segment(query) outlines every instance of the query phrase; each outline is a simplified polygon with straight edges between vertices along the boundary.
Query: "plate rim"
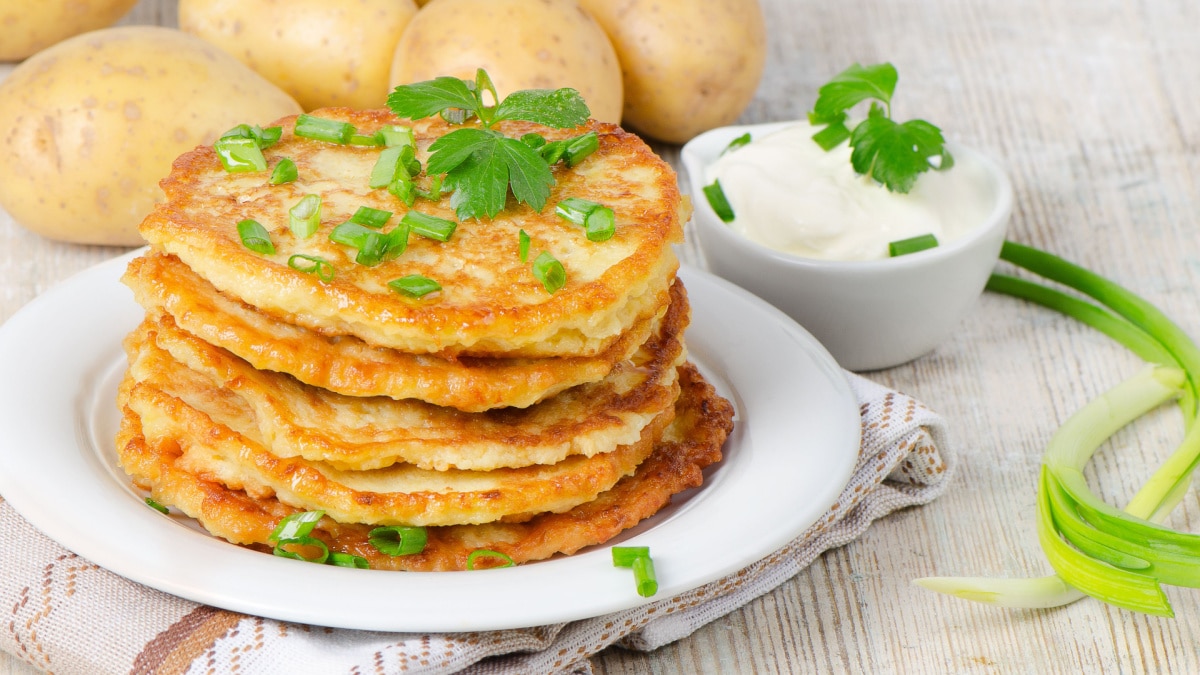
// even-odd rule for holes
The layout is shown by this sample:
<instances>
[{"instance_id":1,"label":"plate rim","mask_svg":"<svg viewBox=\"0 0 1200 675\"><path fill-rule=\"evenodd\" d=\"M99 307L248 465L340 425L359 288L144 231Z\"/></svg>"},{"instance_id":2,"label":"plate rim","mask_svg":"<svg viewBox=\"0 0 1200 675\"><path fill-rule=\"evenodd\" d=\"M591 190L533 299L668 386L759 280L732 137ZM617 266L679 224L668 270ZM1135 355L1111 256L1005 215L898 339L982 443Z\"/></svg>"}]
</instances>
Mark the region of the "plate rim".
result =
<instances>
[{"instance_id":1,"label":"plate rim","mask_svg":"<svg viewBox=\"0 0 1200 675\"><path fill-rule=\"evenodd\" d=\"M21 516L60 545L125 578L188 600L273 619L340 628L393 631L467 631L518 628L589 618L665 600L728 575L775 552L817 521L837 498L851 478L861 442L858 403L844 372L814 337L779 310L740 287L697 268L683 264L680 271L694 304L715 301L711 293L736 302L724 309L758 315L764 328L774 329L774 339L791 342L808 367L823 378L825 402L832 403L838 420L836 460L817 497L804 505L811 517L793 520L785 538L777 529L751 553L716 553L702 574L688 568L689 561L660 546L654 552L662 592L651 598L638 597L624 571L602 564L581 570L590 588L579 589L555 579L560 594L552 606L512 606L509 613L501 605L472 602L472 595L495 597L501 588L546 584L546 566L554 566L551 577L578 573L584 559L599 559L603 549L507 569L470 572L401 573L379 570L351 570L278 559L194 532L188 551L215 555L219 574L230 574L229 566L254 576L312 579L359 589L370 575L392 589L387 580L405 577L401 591L410 591L424 610L437 599L426 586L442 587L452 574L457 614L387 617L378 595L394 600L395 589L358 600L360 612L322 612L313 608L282 606L271 593L234 597L224 581L211 579L221 591L176 570L147 570L146 565L173 557L157 550L144 565L120 559L99 536L72 526L62 504L45 503L10 469L23 467L9 447L38 436L36 429L23 429L24 439L15 437L12 428L23 417L12 393L0 394L0 494ZM138 249L87 268L56 284L20 309L0 326L0 377L14 369L9 345L37 331L39 315L65 307L97 312L105 303L94 302L90 310L77 306L98 293L109 302L127 302L126 311L140 312L127 288L116 282L126 263L145 249ZM735 387L741 374L724 372L731 355L704 354L698 364L706 376L717 375L741 418L725 450L754 454L755 411L741 396L760 393ZM120 518L118 531L167 537L171 543L180 538L165 531L162 516L127 497L102 504L108 514ZM720 486L738 478L722 467L744 467L726 458L714 470L715 482L699 489L700 504L742 490ZM693 502L687 502L679 513L632 538L653 545L655 531L669 543L681 540L681 525L662 530L676 520L686 521ZM77 446L84 445L87 423L79 419L90 393L79 388L62 397L75 423L71 433ZM103 467L70 466L73 475L103 472ZM64 343L77 346L85 331L69 331ZM70 458L85 448L57 449ZM109 485L107 493L129 491L127 487ZM759 444L774 445L778 438L757 438ZM85 483L86 493L104 487ZM85 373L78 387L97 375ZM65 442L61 429L52 442ZM506 574L502 584L494 583L497 574ZM421 583L406 583L414 574ZM124 289L125 300L116 297Z\"/></svg>"}]
</instances>

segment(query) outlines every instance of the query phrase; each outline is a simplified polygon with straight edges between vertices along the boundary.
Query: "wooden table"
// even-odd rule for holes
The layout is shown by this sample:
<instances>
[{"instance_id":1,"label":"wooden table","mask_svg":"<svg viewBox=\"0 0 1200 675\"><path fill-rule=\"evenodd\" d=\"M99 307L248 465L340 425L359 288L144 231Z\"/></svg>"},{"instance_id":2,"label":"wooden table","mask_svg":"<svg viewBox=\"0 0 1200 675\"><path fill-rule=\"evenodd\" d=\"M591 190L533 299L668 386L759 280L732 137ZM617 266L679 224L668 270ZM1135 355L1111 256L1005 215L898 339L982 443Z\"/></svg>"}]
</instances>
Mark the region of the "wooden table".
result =
<instances>
[{"instance_id":1,"label":"wooden table","mask_svg":"<svg viewBox=\"0 0 1200 675\"><path fill-rule=\"evenodd\" d=\"M1134 615L1088 599L1054 611L1008 611L941 597L911 585L912 578L929 575L1024 576L1048 573L1034 530L1034 479L1046 439L1073 410L1140 368L1140 361L1099 333L1049 311L1002 296L985 294L956 335L925 358L869 377L920 399L950 420L962 467L947 493L930 505L892 515L849 546L828 553L781 588L676 643L646 655L610 649L593 660L599 673L918 672L922 673L1065 672L1200 672L1200 590L1168 589L1179 619ZM770 32L768 69L743 122L795 119L807 112L821 83L852 62L893 61L902 76L893 110L898 117L923 117L941 125L951 139L987 152L1009 170L1017 196L1009 238L1058 253L1136 290L1200 336L1200 6L1186 0L908 0L903 2L763 0ZM119 251L54 243L25 232L0 213L0 321L52 284ZM1113 504L1127 500L1179 438L1182 424L1176 410L1165 410L1139 422L1100 451L1088 474L1094 488ZM125 22L175 24L174 2L143 0ZM1195 531L1200 504L1193 490L1168 523ZM33 672L16 659L0 654L0 675ZM675 162L678 148L663 147L663 154Z\"/></svg>"}]
</instances>

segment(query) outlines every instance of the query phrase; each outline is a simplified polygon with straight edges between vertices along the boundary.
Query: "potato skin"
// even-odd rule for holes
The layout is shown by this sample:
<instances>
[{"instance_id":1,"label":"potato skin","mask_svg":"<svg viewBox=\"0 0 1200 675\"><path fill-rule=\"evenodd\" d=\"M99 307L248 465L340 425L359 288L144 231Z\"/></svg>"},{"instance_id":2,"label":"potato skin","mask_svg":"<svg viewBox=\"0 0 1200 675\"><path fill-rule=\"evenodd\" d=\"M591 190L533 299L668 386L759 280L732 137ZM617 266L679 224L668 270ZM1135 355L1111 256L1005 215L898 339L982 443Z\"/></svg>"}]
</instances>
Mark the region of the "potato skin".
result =
<instances>
[{"instance_id":1,"label":"potato skin","mask_svg":"<svg viewBox=\"0 0 1200 675\"><path fill-rule=\"evenodd\" d=\"M116 22L136 4L138 0L0 0L0 61L12 61L21 60L43 49L75 35L109 26Z\"/></svg>"},{"instance_id":2,"label":"potato skin","mask_svg":"<svg viewBox=\"0 0 1200 675\"><path fill-rule=\"evenodd\" d=\"M112 245L137 245L143 242L136 227L163 195L157 184L168 173L176 156L201 144L207 144L238 123L264 124L301 110L295 101L227 54L197 38L172 29L144 26L103 29L71 38L37 54L16 67L0 87L0 176L0 204L20 225L49 238L78 243Z\"/></svg>"},{"instance_id":3,"label":"potato skin","mask_svg":"<svg viewBox=\"0 0 1200 675\"><path fill-rule=\"evenodd\" d=\"M580 0L580 4L598 20L610 37L622 66L625 96L623 124L643 134L669 143L683 143L702 131L734 122L753 98L764 68L766 49L766 32L763 14L757 0Z\"/></svg>"},{"instance_id":4,"label":"potato skin","mask_svg":"<svg viewBox=\"0 0 1200 675\"><path fill-rule=\"evenodd\" d=\"M200 37L225 50L290 94L307 110L337 106L377 109L386 105L390 59L404 29L419 9L413 0L215 0L179 0L179 28Z\"/></svg>"},{"instance_id":5,"label":"potato skin","mask_svg":"<svg viewBox=\"0 0 1200 675\"><path fill-rule=\"evenodd\" d=\"M391 87L447 75L473 80L478 67L487 71L501 97L516 90L572 87L578 90L590 107L593 119L615 123L620 119L623 102L623 90L620 68L614 48L598 23L573 0L437 0L423 7L406 29L395 50L389 83Z\"/></svg>"}]
</instances>

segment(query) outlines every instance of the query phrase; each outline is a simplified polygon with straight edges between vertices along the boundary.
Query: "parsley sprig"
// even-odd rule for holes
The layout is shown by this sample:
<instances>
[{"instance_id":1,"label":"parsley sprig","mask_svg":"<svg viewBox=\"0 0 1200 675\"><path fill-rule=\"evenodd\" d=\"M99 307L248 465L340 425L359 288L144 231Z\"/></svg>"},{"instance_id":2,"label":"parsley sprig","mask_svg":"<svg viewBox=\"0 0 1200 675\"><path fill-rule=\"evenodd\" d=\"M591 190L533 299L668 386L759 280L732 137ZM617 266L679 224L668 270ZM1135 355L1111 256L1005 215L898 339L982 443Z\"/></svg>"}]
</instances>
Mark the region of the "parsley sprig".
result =
<instances>
[{"instance_id":1,"label":"parsley sprig","mask_svg":"<svg viewBox=\"0 0 1200 675\"><path fill-rule=\"evenodd\" d=\"M939 128L924 120L915 119L900 124L891 118L891 101L898 78L896 69L889 62L865 67L856 63L840 73L818 90L818 98L809 116L810 123L825 126L812 137L827 152L848 139L852 149L851 162L856 172L874 179L893 192L908 193L920 174L930 169L947 170L953 165L953 158L944 146L944 139ZM866 101L872 102L867 118L851 128L847 127L849 110Z\"/></svg>"},{"instance_id":2,"label":"parsley sprig","mask_svg":"<svg viewBox=\"0 0 1200 675\"><path fill-rule=\"evenodd\" d=\"M450 202L460 220L495 216L504 208L510 191L517 200L539 211L544 207L555 181L548 161L537 149L518 139L510 138L491 127L502 120L522 120L557 128L575 127L587 121L590 111L580 94L573 89L515 91L501 100L486 72L480 68L474 82L448 76L397 87L388 97L388 107L399 117L417 120L438 114L455 125L475 119L480 125L453 130L431 144L426 170L427 175L446 174L445 187L454 191ZM485 94L489 95L494 105L485 104Z\"/></svg>"}]
</instances>

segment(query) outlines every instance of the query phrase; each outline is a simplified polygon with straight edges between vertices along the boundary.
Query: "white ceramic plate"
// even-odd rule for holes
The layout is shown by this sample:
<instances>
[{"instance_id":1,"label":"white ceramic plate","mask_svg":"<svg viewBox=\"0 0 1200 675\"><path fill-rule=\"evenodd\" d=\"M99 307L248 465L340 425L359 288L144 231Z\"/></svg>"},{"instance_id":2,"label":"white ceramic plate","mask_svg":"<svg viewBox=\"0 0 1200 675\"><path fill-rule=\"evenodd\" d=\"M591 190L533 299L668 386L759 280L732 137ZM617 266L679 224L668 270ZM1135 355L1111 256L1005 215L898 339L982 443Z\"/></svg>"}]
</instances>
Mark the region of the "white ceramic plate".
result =
<instances>
[{"instance_id":1,"label":"white ceramic plate","mask_svg":"<svg viewBox=\"0 0 1200 675\"><path fill-rule=\"evenodd\" d=\"M116 462L113 440L118 422L114 392L126 365L120 342L143 314L119 279L130 255L86 270L41 295L0 328L0 493L30 522L66 548L124 577L181 597L240 612L315 625L387 631L467 631L523 627L598 616L677 594L730 574L781 547L817 521L848 481L859 450L859 407L840 369L817 340L765 302L718 278L690 268L682 272L693 307L693 323L687 334L690 356L737 409L736 429L725 446L725 458L709 470L704 487L677 496L670 507L619 538L627 544L650 546L660 586L653 600L637 596L630 571L613 567L607 546L514 568L454 573L406 573L321 566L265 555L213 538L180 516L166 517L147 507Z\"/></svg>"}]
</instances>

